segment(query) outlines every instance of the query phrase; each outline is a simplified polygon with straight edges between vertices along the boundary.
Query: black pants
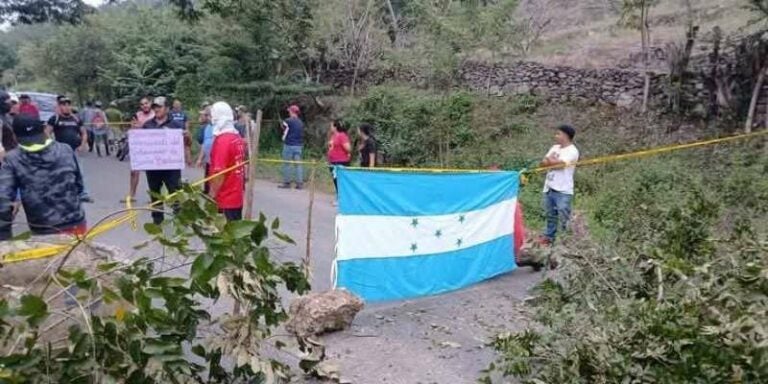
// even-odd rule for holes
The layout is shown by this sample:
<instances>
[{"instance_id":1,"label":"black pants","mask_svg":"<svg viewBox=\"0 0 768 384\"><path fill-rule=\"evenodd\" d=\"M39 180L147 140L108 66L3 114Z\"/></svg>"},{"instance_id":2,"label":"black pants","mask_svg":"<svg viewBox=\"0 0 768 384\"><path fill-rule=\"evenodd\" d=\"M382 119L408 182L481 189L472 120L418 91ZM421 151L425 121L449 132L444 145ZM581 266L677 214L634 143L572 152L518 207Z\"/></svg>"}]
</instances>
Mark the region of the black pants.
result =
<instances>
[{"instance_id":1,"label":"black pants","mask_svg":"<svg viewBox=\"0 0 768 384\"><path fill-rule=\"evenodd\" d=\"M94 147L95 139L94 135L92 131L88 131L87 134L87 140L89 151L90 152L92 152Z\"/></svg>"},{"instance_id":2,"label":"black pants","mask_svg":"<svg viewBox=\"0 0 768 384\"><path fill-rule=\"evenodd\" d=\"M149 187L151 200L153 204L160 199L161 190L164 184L169 194L173 193L181 188L181 170L155 170L153 171L146 171L147 181ZM159 224L163 222L164 218L164 213L161 211L151 213L154 224ZM164 206L162 202L152 206L155 209L162 210ZM175 212L178 208L177 205L172 206Z\"/></svg>"},{"instance_id":3,"label":"black pants","mask_svg":"<svg viewBox=\"0 0 768 384\"><path fill-rule=\"evenodd\" d=\"M338 194L338 189L337 180L334 171L334 166L338 165L343 166L350 166L351 162L347 161L349 162L331 162L329 168L333 181L336 193Z\"/></svg>"},{"instance_id":4,"label":"black pants","mask_svg":"<svg viewBox=\"0 0 768 384\"><path fill-rule=\"evenodd\" d=\"M205 181L203 187L203 193L207 195L208 195L209 189L210 191L209 181ZM210 164L206 163L204 166L204 178L206 178L210 175L209 170Z\"/></svg>"},{"instance_id":5,"label":"black pants","mask_svg":"<svg viewBox=\"0 0 768 384\"><path fill-rule=\"evenodd\" d=\"M242 220L242 206L241 208L227 209L220 209L219 212L223 214L228 222L231 221L237 221Z\"/></svg>"}]
</instances>

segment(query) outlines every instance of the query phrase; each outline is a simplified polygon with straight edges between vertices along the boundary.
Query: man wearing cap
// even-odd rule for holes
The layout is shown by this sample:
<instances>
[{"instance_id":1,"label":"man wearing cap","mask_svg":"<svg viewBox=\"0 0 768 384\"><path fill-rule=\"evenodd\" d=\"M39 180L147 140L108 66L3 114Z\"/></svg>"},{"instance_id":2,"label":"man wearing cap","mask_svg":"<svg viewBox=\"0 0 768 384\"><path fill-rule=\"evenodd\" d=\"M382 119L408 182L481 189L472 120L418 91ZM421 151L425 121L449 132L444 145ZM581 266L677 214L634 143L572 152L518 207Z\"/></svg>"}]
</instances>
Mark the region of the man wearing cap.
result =
<instances>
[{"instance_id":1,"label":"man wearing cap","mask_svg":"<svg viewBox=\"0 0 768 384\"><path fill-rule=\"evenodd\" d=\"M181 170L146 170L147 182L150 192L152 204L158 201L163 185L166 187L168 194L172 194L181 188ZM166 97L155 97L152 103L152 109L154 113L154 117L143 124L142 129L163 129L163 128L184 130L184 126L179 122L172 119ZM161 224L164 219L164 214L160 211L154 211L151 213L154 224ZM162 205L153 207L162 211Z\"/></svg>"},{"instance_id":2,"label":"man wearing cap","mask_svg":"<svg viewBox=\"0 0 768 384\"><path fill-rule=\"evenodd\" d=\"M71 104L71 99L65 96L58 96L58 112L48 120L47 125L55 137L56 141L69 145L73 151L83 151L87 148L88 142L88 135L79 117L73 112ZM84 183L81 183L82 188L81 193L81 199L86 202L93 202L93 200L86 191ZM81 172L81 180L83 178Z\"/></svg>"},{"instance_id":3,"label":"man wearing cap","mask_svg":"<svg viewBox=\"0 0 768 384\"><path fill-rule=\"evenodd\" d=\"M32 233L37 235L63 233L83 234L86 229L85 214L81 205L80 192L82 188L82 178L76 161L74 152L70 146L53 140L46 134L42 123L36 118L21 114L13 121L13 132L19 143L18 148L9 151L0 169L0 241L12 238L13 204L19 191L29 227Z\"/></svg>"},{"instance_id":4,"label":"man wearing cap","mask_svg":"<svg viewBox=\"0 0 768 384\"><path fill-rule=\"evenodd\" d=\"M539 242L543 245L551 245L554 241L558 228L565 232L571 213L571 206L574 193L574 182L575 164L579 158L579 151L573 143L575 135L575 129L568 125L560 125L555 134L555 144L547 153L540 166L553 167L547 172L543 191L544 195L543 204L546 216L546 229Z\"/></svg>"},{"instance_id":5,"label":"man wearing cap","mask_svg":"<svg viewBox=\"0 0 768 384\"><path fill-rule=\"evenodd\" d=\"M283 130L282 139L284 143L282 154L282 159L286 161L301 161L304 137L304 122L299 118L300 110L299 105L290 105L287 110L290 117L282 122L282 126ZM293 163L285 162L283 166L283 184L279 185L279 188L287 189L291 187L291 182L295 181L296 185L296 189L301 189L303 185L302 165L299 163ZM295 167L295 180L292 176Z\"/></svg>"}]
</instances>

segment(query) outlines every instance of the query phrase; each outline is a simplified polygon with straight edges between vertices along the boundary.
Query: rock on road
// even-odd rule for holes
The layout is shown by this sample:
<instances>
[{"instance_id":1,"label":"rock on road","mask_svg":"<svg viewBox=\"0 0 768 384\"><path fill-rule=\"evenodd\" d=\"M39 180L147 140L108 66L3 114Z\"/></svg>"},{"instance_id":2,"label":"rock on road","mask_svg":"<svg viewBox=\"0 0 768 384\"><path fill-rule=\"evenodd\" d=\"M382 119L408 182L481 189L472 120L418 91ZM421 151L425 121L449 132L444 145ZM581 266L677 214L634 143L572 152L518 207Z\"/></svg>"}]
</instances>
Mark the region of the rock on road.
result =
<instances>
[{"instance_id":1,"label":"rock on road","mask_svg":"<svg viewBox=\"0 0 768 384\"><path fill-rule=\"evenodd\" d=\"M358 315L350 329L324 336L329 358L338 361L343 378L353 383L367 384L382 383L474 383L494 357L494 353L486 345L496 333L507 330L519 330L527 324L520 308L529 288L544 276L524 267L513 272L459 291L419 299L368 305ZM280 190L271 182L259 180L255 186L254 212L262 212L269 218L280 217L282 231L296 240L298 245L285 247L276 251L278 259L297 261L304 257L309 197L308 191ZM113 157L98 158L93 152L81 155L86 185L96 203L85 205L90 226L108 214L125 207L119 201L128 192L129 162L119 162ZM336 211L332 204L332 196L316 192L313 213L311 245L312 285L314 291L328 290L331 285L331 265L334 253L334 218ZM122 247L130 258L138 255L131 247L147 239L140 226L151 219L148 214L141 214L139 229L135 231L128 225L123 225L101 236L98 241ZM146 180L142 174L136 206L145 206L148 202ZM192 181L203 177L200 169L186 169L182 178Z\"/></svg>"}]
</instances>

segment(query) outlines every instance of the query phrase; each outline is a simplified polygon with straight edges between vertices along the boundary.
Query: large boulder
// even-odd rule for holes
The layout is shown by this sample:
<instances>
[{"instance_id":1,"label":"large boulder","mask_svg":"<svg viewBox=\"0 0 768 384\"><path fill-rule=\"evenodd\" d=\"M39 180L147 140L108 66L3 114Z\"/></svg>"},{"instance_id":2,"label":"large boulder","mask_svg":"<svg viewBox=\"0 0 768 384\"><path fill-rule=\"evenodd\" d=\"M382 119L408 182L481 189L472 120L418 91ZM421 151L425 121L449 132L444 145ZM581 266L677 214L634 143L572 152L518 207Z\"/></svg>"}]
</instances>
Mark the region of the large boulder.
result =
<instances>
[{"instance_id":1,"label":"large boulder","mask_svg":"<svg viewBox=\"0 0 768 384\"><path fill-rule=\"evenodd\" d=\"M320 293L314 293L296 298L292 302L289 309L289 320L286 325L287 331L300 337L306 337L318 335L328 332L342 330L349 327L357 313L363 308L364 304L362 300L353 294L343 289L338 289Z\"/></svg>"}]
</instances>

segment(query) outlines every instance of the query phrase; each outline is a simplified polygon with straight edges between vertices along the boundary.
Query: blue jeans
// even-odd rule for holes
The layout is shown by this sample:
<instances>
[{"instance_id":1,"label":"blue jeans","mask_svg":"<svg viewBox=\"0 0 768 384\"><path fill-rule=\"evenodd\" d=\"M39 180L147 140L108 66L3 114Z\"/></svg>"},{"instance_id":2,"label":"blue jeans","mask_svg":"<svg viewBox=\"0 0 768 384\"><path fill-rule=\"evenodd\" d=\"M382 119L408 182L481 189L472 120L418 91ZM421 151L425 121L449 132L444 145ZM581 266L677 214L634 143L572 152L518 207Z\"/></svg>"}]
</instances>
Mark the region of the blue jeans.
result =
<instances>
[{"instance_id":1,"label":"blue jeans","mask_svg":"<svg viewBox=\"0 0 768 384\"><path fill-rule=\"evenodd\" d=\"M554 241L558 228L564 232L566 230L571 214L571 207L573 196L553 190L550 190L544 194L543 204L546 215L546 228L544 236L551 241Z\"/></svg>"},{"instance_id":2,"label":"blue jeans","mask_svg":"<svg viewBox=\"0 0 768 384\"><path fill-rule=\"evenodd\" d=\"M303 184L303 170L301 164L285 163L283 165L283 180L285 184L294 181L298 184ZM298 146L284 145L282 153L282 159L289 161L302 161L302 150L303 146L299 145ZM295 180L292 179L293 168L295 168Z\"/></svg>"}]
</instances>

